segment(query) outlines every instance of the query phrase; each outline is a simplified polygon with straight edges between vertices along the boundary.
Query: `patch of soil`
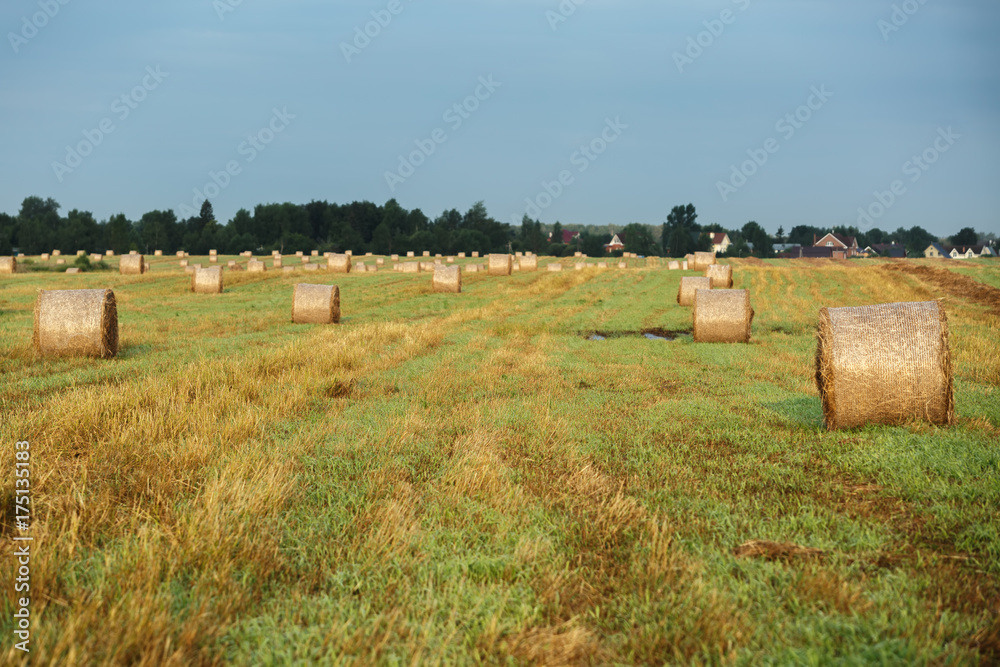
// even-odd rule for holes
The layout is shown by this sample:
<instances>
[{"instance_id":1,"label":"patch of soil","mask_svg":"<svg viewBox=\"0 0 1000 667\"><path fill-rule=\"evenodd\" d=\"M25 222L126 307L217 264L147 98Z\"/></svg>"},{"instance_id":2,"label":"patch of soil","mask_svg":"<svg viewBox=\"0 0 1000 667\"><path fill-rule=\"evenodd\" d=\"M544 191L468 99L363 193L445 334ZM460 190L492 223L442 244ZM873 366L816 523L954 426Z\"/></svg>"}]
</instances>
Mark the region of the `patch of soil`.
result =
<instances>
[{"instance_id":1,"label":"patch of soil","mask_svg":"<svg viewBox=\"0 0 1000 667\"><path fill-rule=\"evenodd\" d=\"M887 271L898 271L914 276L923 281L931 284L940 290L952 296L990 307L996 315L1000 315L1000 290L963 275L948 270L926 266L918 266L908 265L901 262L897 262L881 267Z\"/></svg>"}]
</instances>

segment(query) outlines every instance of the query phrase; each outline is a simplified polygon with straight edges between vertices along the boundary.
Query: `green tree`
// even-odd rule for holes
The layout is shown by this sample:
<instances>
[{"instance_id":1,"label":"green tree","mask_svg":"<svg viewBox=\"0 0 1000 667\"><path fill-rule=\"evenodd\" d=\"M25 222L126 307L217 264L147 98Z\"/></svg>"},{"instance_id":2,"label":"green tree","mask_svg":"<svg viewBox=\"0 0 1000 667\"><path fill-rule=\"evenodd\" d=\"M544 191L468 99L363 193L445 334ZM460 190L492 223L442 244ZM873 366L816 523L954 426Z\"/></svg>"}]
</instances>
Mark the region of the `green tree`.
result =
<instances>
[{"instance_id":1,"label":"green tree","mask_svg":"<svg viewBox=\"0 0 1000 667\"><path fill-rule=\"evenodd\" d=\"M753 255L758 257L765 258L774 256L773 245L771 238L764 228L754 221L750 221L742 227L741 234L744 239L753 245Z\"/></svg>"},{"instance_id":2,"label":"green tree","mask_svg":"<svg viewBox=\"0 0 1000 667\"><path fill-rule=\"evenodd\" d=\"M180 230L175 213L171 210L164 211L154 210L144 214L137 223L138 233L146 252L151 252L158 249L168 253L176 251L181 238Z\"/></svg>"},{"instance_id":3,"label":"green tree","mask_svg":"<svg viewBox=\"0 0 1000 667\"><path fill-rule=\"evenodd\" d=\"M57 232L62 223L58 212L60 205L51 198L45 199L35 196L24 198L18 217L16 235L14 245L27 254L38 254L54 249L59 249L68 251L72 248L62 248L57 245L61 242L57 236Z\"/></svg>"},{"instance_id":4,"label":"green tree","mask_svg":"<svg viewBox=\"0 0 1000 667\"><path fill-rule=\"evenodd\" d=\"M977 233L972 227L966 227L961 229L958 233L952 236L949 240L951 245L958 246L973 246L978 244L979 238Z\"/></svg>"},{"instance_id":5,"label":"green tree","mask_svg":"<svg viewBox=\"0 0 1000 667\"><path fill-rule=\"evenodd\" d=\"M563 227L560 221L556 221L553 226L551 232L551 242L561 244L563 243Z\"/></svg>"},{"instance_id":6,"label":"green tree","mask_svg":"<svg viewBox=\"0 0 1000 667\"><path fill-rule=\"evenodd\" d=\"M625 243L625 251L645 256L655 256L659 254L653 234L648 226L638 223L630 223L624 228L623 232Z\"/></svg>"},{"instance_id":7,"label":"green tree","mask_svg":"<svg viewBox=\"0 0 1000 667\"><path fill-rule=\"evenodd\" d=\"M393 248L391 227L387 221L384 220L374 229L371 247L374 253L380 255L387 255L392 254Z\"/></svg>"},{"instance_id":8,"label":"green tree","mask_svg":"<svg viewBox=\"0 0 1000 667\"><path fill-rule=\"evenodd\" d=\"M124 214L117 214L109 219L106 230L108 247L118 255L127 253L131 247L132 228L132 224Z\"/></svg>"},{"instance_id":9,"label":"green tree","mask_svg":"<svg viewBox=\"0 0 1000 667\"><path fill-rule=\"evenodd\" d=\"M777 229L776 239L778 243L784 243L785 236L785 232L783 226L779 226L778 231Z\"/></svg>"},{"instance_id":10,"label":"green tree","mask_svg":"<svg viewBox=\"0 0 1000 667\"><path fill-rule=\"evenodd\" d=\"M675 206L668 215L664 226L662 239L664 246L664 256L681 257L695 250L696 241L691 235L698 230L696 209L692 203L685 206Z\"/></svg>"}]
</instances>

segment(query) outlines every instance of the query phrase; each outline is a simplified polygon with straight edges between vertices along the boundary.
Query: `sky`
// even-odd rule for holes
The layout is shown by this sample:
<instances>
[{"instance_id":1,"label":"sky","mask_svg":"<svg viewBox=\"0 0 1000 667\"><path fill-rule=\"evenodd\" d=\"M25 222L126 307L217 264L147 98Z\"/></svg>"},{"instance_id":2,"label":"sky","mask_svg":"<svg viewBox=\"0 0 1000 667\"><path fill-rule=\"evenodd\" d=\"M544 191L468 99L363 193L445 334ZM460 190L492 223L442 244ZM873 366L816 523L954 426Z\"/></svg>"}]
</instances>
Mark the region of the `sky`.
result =
<instances>
[{"instance_id":1,"label":"sky","mask_svg":"<svg viewBox=\"0 0 1000 667\"><path fill-rule=\"evenodd\" d=\"M583 0L173 0L166 2L55 0L5 0L0 7L0 211L16 214L25 196L53 197L63 208L89 210L100 220L121 212L133 220L153 209L172 209L185 218L208 196L220 222L260 203L365 200L422 209L430 217L483 200L493 217L511 223L526 213L544 222L622 227L631 222L660 225L674 205L694 203L702 221L736 229L753 219L772 232L797 225L924 228L943 237L967 226L1000 234L1000 70L1000 4L992 0L736 0L695 1Z\"/></svg>"}]
</instances>

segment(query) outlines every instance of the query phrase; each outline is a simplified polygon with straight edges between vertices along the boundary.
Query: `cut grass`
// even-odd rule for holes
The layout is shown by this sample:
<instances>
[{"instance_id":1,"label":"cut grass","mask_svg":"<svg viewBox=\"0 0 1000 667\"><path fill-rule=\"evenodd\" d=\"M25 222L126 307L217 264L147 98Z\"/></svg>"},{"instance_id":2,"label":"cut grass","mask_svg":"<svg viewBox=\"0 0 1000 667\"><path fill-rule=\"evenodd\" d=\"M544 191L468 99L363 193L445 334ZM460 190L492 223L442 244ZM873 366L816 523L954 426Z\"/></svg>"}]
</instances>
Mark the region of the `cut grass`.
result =
<instances>
[{"instance_id":1,"label":"cut grass","mask_svg":"<svg viewBox=\"0 0 1000 667\"><path fill-rule=\"evenodd\" d=\"M32 441L33 556L31 561L33 662L60 664L498 663L560 664L739 663L987 663L1000 659L1000 517L998 317L979 299L949 292L947 283L873 263L734 262L735 288L749 288L757 316L751 345L732 346L626 337L588 342L581 331L691 330L690 311L673 303L682 271L643 269L464 276L462 295L433 294L429 274L318 274L309 279L341 286L344 317L339 327L292 326L290 292L299 275L229 273L223 295L192 295L176 261L154 258L147 276L26 274L0 280L2 438ZM818 307L947 297L955 364L958 426L946 430L922 424L825 433L813 378L814 330ZM114 361L36 359L29 347L35 289L112 286L119 301L123 351ZM15 592L6 587L0 631L11 637ZM5 539L0 573L12 582L15 560ZM2 484L4 508L11 508L15 479L8 472ZM11 509L5 509L4 535L13 534ZM22 660L11 648L5 662Z\"/></svg>"}]
</instances>

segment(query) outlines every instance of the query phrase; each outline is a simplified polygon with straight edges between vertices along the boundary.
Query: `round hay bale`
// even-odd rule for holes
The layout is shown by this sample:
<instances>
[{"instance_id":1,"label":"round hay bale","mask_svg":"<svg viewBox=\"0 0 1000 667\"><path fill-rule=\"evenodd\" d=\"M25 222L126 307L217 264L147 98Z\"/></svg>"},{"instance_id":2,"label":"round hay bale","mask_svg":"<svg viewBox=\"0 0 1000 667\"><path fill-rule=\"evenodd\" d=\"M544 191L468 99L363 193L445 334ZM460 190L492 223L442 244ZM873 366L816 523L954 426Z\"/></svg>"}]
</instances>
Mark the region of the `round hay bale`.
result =
<instances>
[{"instance_id":1,"label":"round hay bale","mask_svg":"<svg viewBox=\"0 0 1000 667\"><path fill-rule=\"evenodd\" d=\"M331 254L327 261L327 267L329 271L339 273L350 273L352 267L351 256L345 253L343 254Z\"/></svg>"},{"instance_id":2,"label":"round hay bale","mask_svg":"<svg viewBox=\"0 0 1000 667\"><path fill-rule=\"evenodd\" d=\"M76 256L78 257L86 255L86 252L83 250L79 250L76 252Z\"/></svg>"},{"instance_id":3,"label":"round hay bale","mask_svg":"<svg viewBox=\"0 0 1000 667\"><path fill-rule=\"evenodd\" d=\"M217 256L217 254L218 254L216 249L210 249L209 252L209 256Z\"/></svg>"},{"instance_id":4,"label":"round hay bale","mask_svg":"<svg viewBox=\"0 0 1000 667\"><path fill-rule=\"evenodd\" d=\"M705 271L709 266L717 263L715 252L702 252L700 251L693 254L693 259L688 262L694 271Z\"/></svg>"},{"instance_id":5,"label":"round hay bale","mask_svg":"<svg viewBox=\"0 0 1000 667\"><path fill-rule=\"evenodd\" d=\"M451 256L449 256L446 258L446 262L450 264L453 264L455 261L455 257Z\"/></svg>"},{"instance_id":6,"label":"round hay bale","mask_svg":"<svg viewBox=\"0 0 1000 667\"><path fill-rule=\"evenodd\" d=\"M318 271L319 267L319 264L313 263L308 263L303 266L304 271Z\"/></svg>"},{"instance_id":7,"label":"round hay bale","mask_svg":"<svg viewBox=\"0 0 1000 667\"><path fill-rule=\"evenodd\" d=\"M677 300L679 305L686 306L694 306L695 291L699 289L711 290L711 282L709 278L701 277L682 277L680 283Z\"/></svg>"},{"instance_id":8,"label":"round hay bale","mask_svg":"<svg viewBox=\"0 0 1000 667\"><path fill-rule=\"evenodd\" d=\"M61 257L57 259L55 263L57 265L65 265L65 259L61 258Z\"/></svg>"},{"instance_id":9,"label":"round hay bale","mask_svg":"<svg viewBox=\"0 0 1000 667\"><path fill-rule=\"evenodd\" d=\"M677 261L670 261L668 264L668 270L679 270L680 268L680 263Z\"/></svg>"},{"instance_id":10,"label":"round hay bale","mask_svg":"<svg viewBox=\"0 0 1000 667\"><path fill-rule=\"evenodd\" d=\"M576 270L584 270L587 266L585 262L579 261L574 263L574 269Z\"/></svg>"},{"instance_id":11,"label":"round hay bale","mask_svg":"<svg viewBox=\"0 0 1000 667\"><path fill-rule=\"evenodd\" d=\"M555 272L562 271L563 267L561 263L555 262L547 264L547 270L551 272Z\"/></svg>"},{"instance_id":12,"label":"round hay bale","mask_svg":"<svg viewBox=\"0 0 1000 667\"><path fill-rule=\"evenodd\" d=\"M280 255L272 255L272 268L283 268L282 258Z\"/></svg>"},{"instance_id":13,"label":"round hay bale","mask_svg":"<svg viewBox=\"0 0 1000 667\"><path fill-rule=\"evenodd\" d=\"M345 250L344 255L345 253L348 257L352 257L353 255L353 251L351 250Z\"/></svg>"},{"instance_id":14,"label":"round hay bale","mask_svg":"<svg viewBox=\"0 0 1000 667\"><path fill-rule=\"evenodd\" d=\"M480 255L478 251L475 251L471 253L472 258L479 258Z\"/></svg>"},{"instance_id":15,"label":"round hay bale","mask_svg":"<svg viewBox=\"0 0 1000 667\"><path fill-rule=\"evenodd\" d=\"M464 252L459 252L458 254L458 258L462 258L462 259L466 258L466 253Z\"/></svg>"},{"instance_id":16,"label":"round hay bale","mask_svg":"<svg viewBox=\"0 0 1000 667\"><path fill-rule=\"evenodd\" d=\"M178 262L180 267L184 268L188 267L189 263L187 259L183 259Z\"/></svg>"},{"instance_id":17,"label":"round hay bale","mask_svg":"<svg viewBox=\"0 0 1000 667\"><path fill-rule=\"evenodd\" d=\"M303 257L304 253L303 251L296 251L295 255L297 256L295 257Z\"/></svg>"},{"instance_id":18,"label":"round hay bale","mask_svg":"<svg viewBox=\"0 0 1000 667\"><path fill-rule=\"evenodd\" d=\"M529 255L523 255L520 261L520 271L537 271L538 267L538 260L537 256Z\"/></svg>"},{"instance_id":19,"label":"round hay bale","mask_svg":"<svg viewBox=\"0 0 1000 667\"><path fill-rule=\"evenodd\" d=\"M161 250L154 250L154 256L156 257L160 257L163 255L163 251Z\"/></svg>"},{"instance_id":20,"label":"round hay bale","mask_svg":"<svg viewBox=\"0 0 1000 667\"><path fill-rule=\"evenodd\" d=\"M181 250L177 251L176 250L175 256L179 258L184 258L185 256L185 251Z\"/></svg>"},{"instance_id":21,"label":"round hay bale","mask_svg":"<svg viewBox=\"0 0 1000 667\"><path fill-rule=\"evenodd\" d=\"M0 257L0 273L7 274L11 274L16 273L17 267L17 262L15 257L11 256Z\"/></svg>"},{"instance_id":22,"label":"round hay bale","mask_svg":"<svg viewBox=\"0 0 1000 667\"><path fill-rule=\"evenodd\" d=\"M362 272L362 273L367 272L367 265L363 262L359 262L353 265L353 271Z\"/></svg>"},{"instance_id":23,"label":"round hay bale","mask_svg":"<svg viewBox=\"0 0 1000 667\"><path fill-rule=\"evenodd\" d=\"M76 267L70 267L72 268L67 268L65 271L66 274L77 274L81 273L81 272L80 268Z\"/></svg>"},{"instance_id":24,"label":"round hay bale","mask_svg":"<svg viewBox=\"0 0 1000 667\"><path fill-rule=\"evenodd\" d=\"M413 258L415 255L414 251L409 251L406 253L406 257L409 258Z\"/></svg>"},{"instance_id":25,"label":"round hay bale","mask_svg":"<svg viewBox=\"0 0 1000 667\"><path fill-rule=\"evenodd\" d=\"M435 268L435 264L432 262L419 262L421 272L432 272Z\"/></svg>"},{"instance_id":26,"label":"round hay bale","mask_svg":"<svg viewBox=\"0 0 1000 667\"><path fill-rule=\"evenodd\" d=\"M402 265L402 272L407 273L419 273L421 269L421 264L418 262L403 262Z\"/></svg>"},{"instance_id":27,"label":"round hay bale","mask_svg":"<svg viewBox=\"0 0 1000 667\"><path fill-rule=\"evenodd\" d=\"M695 342L748 343L751 335L751 325L754 313L750 303L749 291L725 289L720 290L706 289L698 289L695 293L693 313L693 333Z\"/></svg>"},{"instance_id":28,"label":"round hay bale","mask_svg":"<svg viewBox=\"0 0 1000 667\"><path fill-rule=\"evenodd\" d=\"M512 272L512 257L508 254L489 254L488 259L488 273L492 276L509 276Z\"/></svg>"},{"instance_id":29,"label":"round hay bale","mask_svg":"<svg viewBox=\"0 0 1000 667\"><path fill-rule=\"evenodd\" d=\"M192 292L198 293L213 294L222 293L223 289L223 273L220 267L212 267L206 268L196 267L192 275Z\"/></svg>"},{"instance_id":30,"label":"round hay bale","mask_svg":"<svg viewBox=\"0 0 1000 667\"><path fill-rule=\"evenodd\" d=\"M311 254L312 257L318 257L319 253L319 251L317 250L312 250L310 254Z\"/></svg>"},{"instance_id":31,"label":"round hay bale","mask_svg":"<svg viewBox=\"0 0 1000 667\"><path fill-rule=\"evenodd\" d=\"M682 270L689 270L689 262L685 260L685 261L682 262Z\"/></svg>"},{"instance_id":32,"label":"round hay bale","mask_svg":"<svg viewBox=\"0 0 1000 667\"><path fill-rule=\"evenodd\" d=\"M284 266L286 267L282 267L282 273L294 273L295 271L295 267L291 266Z\"/></svg>"},{"instance_id":33,"label":"round hay bale","mask_svg":"<svg viewBox=\"0 0 1000 667\"><path fill-rule=\"evenodd\" d=\"M396 264L399 260L399 255L397 254L392 254L390 257L390 261Z\"/></svg>"},{"instance_id":34,"label":"round hay bale","mask_svg":"<svg viewBox=\"0 0 1000 667\"><path fill-rule=\"evenodd\" d=\"M146 272L145 260L143 255L134 255L130 254L121 256L119 263L119 270L121 275L140 275Z\"/></svg>"},{"instance_id":35,"label":"round hay bale","mask_svg":"<svg viewBox=\"0 0 1000 667\"><path fill-rule=\"evenodd\" d=\"M477 264L469 264L464 268L465 272L469 273L478 272L479 270L479 265Z\"/></svg>"},{"instance_id":36,"label":"round hay bale","mask_svg":"<svg viewBox=\"0 0 1000 667\"><path fill-rule=\"evenodd\" d=\"M729 289L733 287L732 269L731 265L712 264L707 267L705 271L705 276L709 278L713 289Z\"/></svg>"},{"instance_id":37,"label":"round hay bale","mask_svg":"<svg viewBox=\"0 0 1000 667\"><path fill-rule=\"evenodd\" d=\"M830 430L873 424L897 424L912 420L925 420L934 424L949 425L954 423L953 379L947 316L939 301L894 303L848 308L821 308L817 333L816 380L822 402L825 425Z\"/></svg>"},{"instance_id":38,"label":"round hay bale","mask_svg":"<svg viewBox=\"0 0 1000 667\"><path fill-rule=\"evenodd\" d=\"M39 290L34 312L33 346L37 353L44 355L67 355L112 358L118 353L118 325L116 303L113 291L109 289L88 289L84 290Z\"/></svg>"},{"instance_id":39,"label":"round hay bale","mask_svg":"<svg viewBox=\"0 0 1000 667\"><path fill-rule=\"evenodd\" d=\"M376 266L384 266L385 261L384 258L378 257L380 258L376 258L375 263Z\"/></svg>"},{"instance_id":40,"label":"round hay bale","mask_svg":"<svg viewBox=\"0 0 1000 667\"><path fill-rule=\"evenodd\" d=\"M103 261L104 257L105 256L98 254L100 253L93 253L89 255L89 260L96 263L97 262Z\"/></svg>"},{"instance_id":41,"label":"round hay bale","mask_svg":"<svg viewBox=\"0 0 1000 667\"><path fill-rule=\"evenodd\" d=\"M422 254L423 257L430 257L430 252L428 251L423 251Z\"/></svg>"},{"instance_id":42,"label":"round hay bale","mask_svg":"<svg viewBox=\"0 0 1000 667\"><path fill-rule=\"evenodd\" d=\"M299 283L295 285L293 292L292 322L302 324L335 324L340 322L340 294L339 287L335 286Z\"/></svg>"},{"instance_id":43,"label":"round hay bale","mask_svg":"<svg viewBox=\"0 0 1000 667\"><path fill-rule=\"evenodd\" d=\"M628 263L623 261L618 263L618 265L617 265L619 269L627 269L628 267Z\"/></svg>"},{"instance_id":44,"label":"round hay bale","mask_svg":"<svg viewBox=\"0 0 1000 667\"><path fill-rule=\"evenodd\" d=\"M42 253L40 257L41 261L48 261L50 258L50 254L48 253Z\"/></svg>"},{"instance_id":45,"label":"round hay bale","mask_svg":"<svg viewBox=\"0 0 1000 667\"><path fill-rule=\"evenodd\" d=\"M247 272L258 273L266 272L267 268L265 262L260 260L254 259L250 259L247 264Z\"/></svg>"},{"instance_id":46,"label":"round hay bale","mask_svg":"<svg viewBox=\"0 0 1000 667\"><path fill-rule=\"evenodd\" d=\"M432 287L434 292L461 293L461 272L460 267L454 266L438 265L433 272L432 277Z\"/></svg>"},{"instance_id":47,"label":"round hay bale","mask_svg":"<svg viewBox=\"0 0 1000 667\"><path fill-rule=\"evenodd\" d=\"M217 264L218 262L218 256L216 255L210 255L209 258L209 263L212 264Z\"/></svg>"}]
</instances>

